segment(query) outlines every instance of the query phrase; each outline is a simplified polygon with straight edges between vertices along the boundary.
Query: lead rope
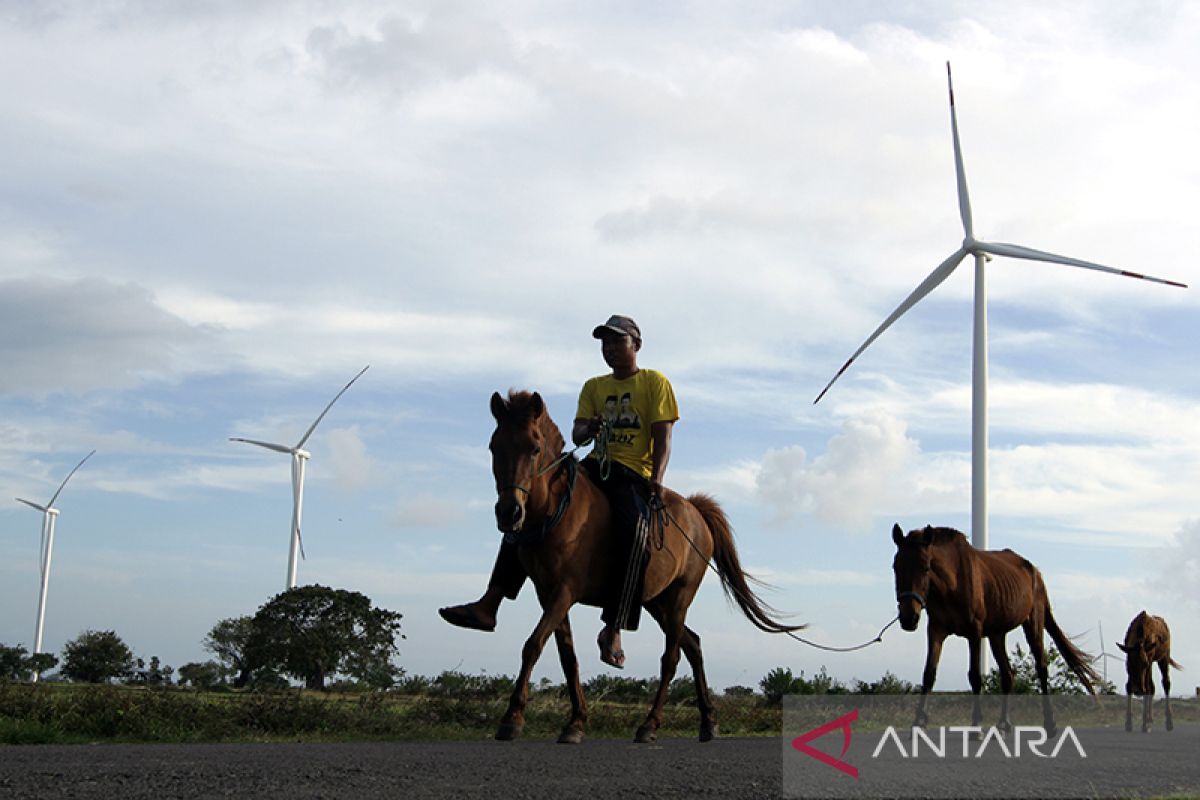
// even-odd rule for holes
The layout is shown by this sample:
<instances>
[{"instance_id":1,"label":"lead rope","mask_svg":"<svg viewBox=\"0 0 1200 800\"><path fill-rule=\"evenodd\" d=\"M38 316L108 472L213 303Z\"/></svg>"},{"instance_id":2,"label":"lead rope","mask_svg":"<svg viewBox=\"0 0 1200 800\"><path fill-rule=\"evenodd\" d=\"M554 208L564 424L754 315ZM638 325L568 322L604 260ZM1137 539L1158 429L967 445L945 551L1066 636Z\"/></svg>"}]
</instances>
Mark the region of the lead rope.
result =
<instances>
[{"instance_id":1,"label":"lead rope","mask_svg":"<svg viewBox=\"0 0 1200 800\"><path fill-rule=\"evenodd\" d=\"M884 626L874 638L861 644L849 647L834 647L820 644L807 639L796 634L792 631L781 631L791 638L804 644L824 651L844 653L857 651L876 643L880 643L885 632L900 619L898 615ZM692 548L702 558L706 558L685 531L667 510L660 498L655 504L652 497L652 505L658 505L656 511L660 527L659 542L665 539L665 519L674 525ZM720 578L720 573L710 559L706 559L706 566ZM736 594L736 588L728 587ZM743 600L748 599L743 596Z\"/></svg>"}]
</instances>

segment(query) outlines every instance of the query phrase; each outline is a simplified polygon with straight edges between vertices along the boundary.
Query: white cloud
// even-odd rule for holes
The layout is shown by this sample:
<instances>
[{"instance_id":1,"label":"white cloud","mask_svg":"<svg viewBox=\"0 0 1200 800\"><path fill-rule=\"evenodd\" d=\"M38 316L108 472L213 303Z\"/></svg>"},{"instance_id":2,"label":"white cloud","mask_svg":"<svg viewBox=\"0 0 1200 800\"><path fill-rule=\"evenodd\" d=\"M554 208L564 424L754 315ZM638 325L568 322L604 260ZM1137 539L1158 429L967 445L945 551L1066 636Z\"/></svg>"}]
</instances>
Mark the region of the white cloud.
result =
<instances>
[{"instance_id":1,"label":"white cloud","mask_svg":"<svg viewBox=\"0 0 1200 800\"><path fill-rule=\"evenodd\" d=\"M366 445L362 439L357 425L346 428L334 428L324 433L325 446L329 452L329 462L335 484L344 491L355 491L363 489L372 482L372 477L378 467L375 461L368 455Z\"/></svg>"},{"instance_id":2,"label":"white cloud","mask_svg":"<svg viewBox=\"0 0 1200 800\"><path fill-rule=\"evenodd\" d=\"M803 448L792 447L769 451L764 457L758 479L759 495L785 519L799 512L810 513L822 522L858 532L868 530L876 514L892 505L911 492L908 474L919 453L918 443L908 437L905 424L885 412L845 420L841 433L830 439L825 452L810 462Z\"/></svg>"}]
</instances>

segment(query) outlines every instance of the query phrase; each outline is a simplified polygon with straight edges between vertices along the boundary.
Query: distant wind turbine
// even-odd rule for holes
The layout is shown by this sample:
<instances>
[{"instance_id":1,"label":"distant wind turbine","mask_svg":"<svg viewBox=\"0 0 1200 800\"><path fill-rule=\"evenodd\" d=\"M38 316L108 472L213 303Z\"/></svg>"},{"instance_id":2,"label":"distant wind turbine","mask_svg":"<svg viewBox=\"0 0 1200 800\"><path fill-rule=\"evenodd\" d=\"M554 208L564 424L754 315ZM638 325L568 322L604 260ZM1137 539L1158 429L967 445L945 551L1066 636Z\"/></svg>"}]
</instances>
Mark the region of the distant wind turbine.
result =
<instances>
[{"instance_id":1,"label":"distant wind turbine","mask_svg":"<svg viewBox=\"0 0 1200 800\"><path fill-rule=\"evenodd\" d=\"M74 467L62 482L52 497L44 506L22 498L16 498L17 501L42 512L43 516L40 561L41 580L34 641L33 654L40 654L43 640L44 621L52 556L56 519L60 511L53 507L68 481L75 473L96 451L92 450ZM37 682L40 676L37 671L33 675L33 681Z\"/></svg>"},{"instance_id":2,"label":"distant wind turbine","mask_svg":"<svg viewBox=\"0 0 1200 800\"><path fill-rule=\"evenodd\" d=\"M305 462L312 457L310 453L302 449L320 422L340 397L370 368L368 364L339 391L293 447L273 443L230 436L230 441L243 442L291 455L291 468L293 495L293 510L291 527L287 577L287 589L296 587L298 555L303 556L303 550L300 531L305 467Z\"/></svg>"},{"instance_id":3,"label":"distant wind turbine","mask_svg":"<svg viewBox=\"0 0 1200 800\"><path fill-rule=\"evenodd\" d=\"M974 304L972 426L972 545L984 550L988 547L987 526L987 330L985 264L994 255L1072 266L1185 288L1186 284L1010 244L985 242L975 238L959 136L949 62L947 72L958 198L964 236L961 246L927 276L923 282L900 304L851 356L816 398L815 405L862 352L899 318L943 282L968 254L975 258Z\"/></svg>"},{"instance_id":4,"label":"distant wind turbine","mask_svg":"<svg viewBox=\"0 0 1200 800\"><path fill-rule=\"evenodd\" d=\"M1108 683L1107 670L1107 663L1110 658L1124 664L1124 658L1107 652L1105 646L1105 642L1103 634L1102 624L1098 619L1098 633L1100 640L1101 653L1098 658L1101 660L1103 668L1103 679L1106 685Z\"/></svg>"}]
</instances>

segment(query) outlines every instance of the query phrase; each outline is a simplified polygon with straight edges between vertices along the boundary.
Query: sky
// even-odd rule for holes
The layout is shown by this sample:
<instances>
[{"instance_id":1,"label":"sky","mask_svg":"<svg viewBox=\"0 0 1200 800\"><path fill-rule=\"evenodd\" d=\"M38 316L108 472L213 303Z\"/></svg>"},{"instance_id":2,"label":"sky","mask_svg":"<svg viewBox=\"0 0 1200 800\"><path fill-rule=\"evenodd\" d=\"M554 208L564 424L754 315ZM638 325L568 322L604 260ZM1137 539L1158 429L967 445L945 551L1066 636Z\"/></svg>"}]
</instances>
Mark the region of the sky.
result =
<instances>
[{"instance_id":1,"label":"sky","mask_svg":"<svg viewBox=\"0 0 1200 800\"><path fill-rule=\"evenodd\" d=\"M228 440L231 435L294 444L340 387L369 364L310 439L299 581L358 591L403 616L397 663L411 674L514 674L539 611L532 590L504 605L494 634L453 629L435 611L481 594L499 541L488 451L493 391L539 390L560 428L569 429L581 382L607 370L589 330L615 312L636 318L645 338L639 361L672 379L681 409L666 483L681 492L713 493L730 515L744 566L771 585L762 596L823 645L865 643L895 615L890 529L945 525L969 532L972 272L969 262L876 341L816 406L812 400L864 339L961 240L944 64L950 61L977 235L1191 283L1185 290L1073 268L997 258L987 266L990 364L990 546L1015 549L1042 569L1058 621L1089 653L1109 652L1141 609L1167 618L1180 664L1200 667L1200 288L1196 259L1200 124L1200 6L1182 2L603 2L102 2L0 3L0 70L17 78L0 83L0 492L0 643L32 647L37 606L40 516L13 498L45 502L83 455L97 451L61 493L43 648L54 653L85 629L115 630L139 656L177 665L210 657L200 644L216 621L251 613L285 587L291 502L288 457ZM850 655L825 652L758 631L728 605L710 574L690 611L713 686L754 685L775 666L842 679L921 678L925 635L891 628L880 643ZM657 674L662 634L648 625L625 637L628 675ZM597 660L598 610L572 611L584 679L612 671ZM938 688L966 687L966 643L947 643ZM562 679L551 647L534 676ZM1183 672L1174 683L1184 695L1198 682Z\"/></svg>"}]
</instances>

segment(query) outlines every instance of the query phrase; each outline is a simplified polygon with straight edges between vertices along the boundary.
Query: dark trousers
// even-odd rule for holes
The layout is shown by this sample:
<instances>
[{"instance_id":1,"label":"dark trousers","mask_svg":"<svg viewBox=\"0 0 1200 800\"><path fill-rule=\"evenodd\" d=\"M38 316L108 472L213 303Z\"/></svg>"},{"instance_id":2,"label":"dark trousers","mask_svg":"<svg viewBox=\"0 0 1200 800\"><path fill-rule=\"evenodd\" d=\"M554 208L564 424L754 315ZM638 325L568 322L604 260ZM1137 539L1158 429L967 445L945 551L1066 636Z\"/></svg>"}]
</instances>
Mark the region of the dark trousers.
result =
<instances>
[{"instance_id":1,"label":"dark trousers","mask_svg":"<svg viewBox=\"0 0 1200 800\"><path fill-rule=\"evenodd\" d=\"M609 501L613 522L611 531L614 537L613 544L622 556L618 563L629 566L614 577L609 598L605 603L601 617L604 622L628 630L636 630L639 623L645 571L648 555L645 529L650 488L649 482L636 472L616 462L611 462L607 479L602 479L600 465L596 459L586 458L580 463L591 479L604 493ZM515 599L528 576L518 556L517 545L502 541L489 582L489 587L499 589L506 598Z\"/></svg>"}]
</instances>

